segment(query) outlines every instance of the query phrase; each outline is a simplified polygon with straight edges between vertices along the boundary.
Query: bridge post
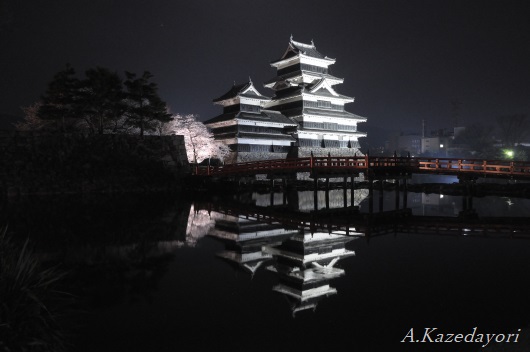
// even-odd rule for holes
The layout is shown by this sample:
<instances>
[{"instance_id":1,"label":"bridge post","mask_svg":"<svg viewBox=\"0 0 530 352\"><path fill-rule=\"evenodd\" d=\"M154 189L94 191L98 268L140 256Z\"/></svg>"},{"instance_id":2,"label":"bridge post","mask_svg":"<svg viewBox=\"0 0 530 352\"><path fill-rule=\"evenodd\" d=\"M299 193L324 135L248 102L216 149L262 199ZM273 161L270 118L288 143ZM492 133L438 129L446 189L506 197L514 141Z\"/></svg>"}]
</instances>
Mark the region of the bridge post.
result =
<instances>
[{"instance_id":1,"label":"bridge post","mask_svg":"<svg viewBox=\"0 0 530 352\"><path fill-rule=\"evenodd\" d=\"M403 209L406 209L407 207L408 190L407 189L407 180L405 177L403 180L404 195L403 193Z\"/></svg>"},{"instance_id":2,"label":"bridge post","mask_svg":"<svg viewBox=\"0 0 530 352\"><path fill-rule=\"evenodd\" d=\"M400 194L399 196L400 188L399 190L400 183L399 179L395 179L395 210L399 210L400 198Z\"/></svg>"},{"instance_id":3,"label":"bridge post","mask_svg":"<svg viewBox=\"0 0 530 352\"><path fill-rule=\"evenodd\" d=\"M371 178L370 177L368 181L369 191L369 196L368 194L369 202L369 213L372 214L373 212L373 179Z\"/></svg>"},{"instance_id":4,"label":"bridge post","mask_svg":"<svg viewBox=\"0 0 530 352\"><path fill-rule=\"evenodd\" d=\"M350 178L351 178L351 182L350 199L350 204L353 208L354 204L354 203L355 185L354 174L352 174Z\"/></svg>"},{"instance_id":5,"label":"bridge post","mask_svg":"<svg viewBox=\"0 0 530 352\"><path fill-rule=\"evenodd\" d=\"M347 176L344 176L343 179L343 202L344 208L347 208Z\"/></svg>"},{"instance_id":6,"label":"bridge post","mask_svg":"<svg viewBox=\"0 0 530 352\"><path fill-rule=\"evenodd\" d=\"M325 197L326 209L329 209L329 177L326 177L326 182Z\"/></svg>"},{"instance_id":7,"label":"bridge post","mask_svg":"<svg viewBox=\"0 0 530 352\"><path fill-rule=\"evenodd\" d=\"M313 181L314 202L314 210L318 210L318 179L313 175L314 178Z\"/></svg>"},{"instance_id":8,"label":"bridge post","mask_svg":"<svg viewBox=\"0 0 530 352\"><path fill-rule=\"evenodd\" d=\"M379 202L379 211L381 214L384 210L384 187L383 180L380 180L379 187L379 194L378 198Z\"/></svg>"},{"instance_id":9,"label":"bridge post","mask_svg":"<svg viewBox=\"0 0 530 352\"><path fill-rule=\"evenodd\" d=\"M274 204L274 175L270 175L270 206L273 206Z\"/></svg>"},{"instance_id":10,"label":"bridge post","mask_svg":"<svg viewBox=\"0 0 530 352\"><path fill-rule=\"evenodd\" d=\"M283 176L282 179L282 191L283 201L283 205L286 205L287 201L287 180L285 176Z\"/></svg>"}]
</instances>

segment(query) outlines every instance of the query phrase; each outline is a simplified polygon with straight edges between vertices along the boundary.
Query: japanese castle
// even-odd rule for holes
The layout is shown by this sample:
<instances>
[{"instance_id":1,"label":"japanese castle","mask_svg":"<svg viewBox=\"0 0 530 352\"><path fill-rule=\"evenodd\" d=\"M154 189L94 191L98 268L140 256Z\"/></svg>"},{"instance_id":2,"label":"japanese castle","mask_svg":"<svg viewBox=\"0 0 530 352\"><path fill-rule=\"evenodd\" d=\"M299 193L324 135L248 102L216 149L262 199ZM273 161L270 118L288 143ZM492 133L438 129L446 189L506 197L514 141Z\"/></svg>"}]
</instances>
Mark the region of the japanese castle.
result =
<instances>
[{"instance_id":1,"label":"japanese castle","mask_svg":"<svg viewBox=\"0 0 530 352\"><path fill-rule=\"evenodd\" d=\"M365 133L357 131L357 123L366 121L366 118L347 112L344 108L345 104L353 102L354 98L338 94L333 86L343 83L343 79L329 74L329 66L335 63L335 59L331 59L318 52L313 42L307 44L295 41L291 37L288 47L281 58L270 63L277 71L277 76L264 83L264 87L274 90L274 95L270 98L260 93L250 79L245 83L233 86L228 92L212 102L223 107L223 113L205 122L216 138L231 147L232 153L227 162L239 162L290 157L307 157L312 153L316 156L347 156L360 155L358 138L365 137Z\"/></svg>"}]
</instances>

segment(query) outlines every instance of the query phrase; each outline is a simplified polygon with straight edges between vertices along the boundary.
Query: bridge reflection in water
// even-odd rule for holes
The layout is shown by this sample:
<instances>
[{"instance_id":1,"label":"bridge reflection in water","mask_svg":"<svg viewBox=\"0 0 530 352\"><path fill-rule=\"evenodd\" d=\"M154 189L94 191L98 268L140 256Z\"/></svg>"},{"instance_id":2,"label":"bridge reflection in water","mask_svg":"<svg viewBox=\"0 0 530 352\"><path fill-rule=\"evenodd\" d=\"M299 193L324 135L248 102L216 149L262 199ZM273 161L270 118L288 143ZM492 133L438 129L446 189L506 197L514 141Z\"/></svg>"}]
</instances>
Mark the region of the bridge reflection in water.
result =
<instances>
[{"instance_id":1,"label":"bridge reflection in water","mask_svg":"<svg viewBox=\"0 0 530 352\"><path fill-rule=\"evenodd\" d=\"M338 294L331 281L345 275L344 269L340 268L339 260L356 255L354 251L348 249L350 241L369 240L374 237L390 234L413 234L447 236L471 236L483 238L530 239L530 224L525 217L479 216L473 207L472 196L463 195L461 209L452 202L448 216L426 215L425 207L431 206L445 197L441 194L412 194L413 206L421 203L421 213L407 206L407 194L397 189L384 193L382 182L377 195L378 210L374 211L372 194L369 190L356 189L352 198L350 191L337 190L331 191L332 203L320 194L315 198L319 202L313 203L313 191L269 194L255 194L240 197L239 201L194 203L195 211L208 212L213 227L206 234L223 242L226 248L217 255L234 267L249 274L253 278L260 270L276 273L278 282L272 289L284 295L289 302L293 315L302 310L316 309L318 302L326 297ZM343 193L352 202L343 207ZM391 211L385 208L385 200L390 201Z\"/></svg>"}]
</instances>

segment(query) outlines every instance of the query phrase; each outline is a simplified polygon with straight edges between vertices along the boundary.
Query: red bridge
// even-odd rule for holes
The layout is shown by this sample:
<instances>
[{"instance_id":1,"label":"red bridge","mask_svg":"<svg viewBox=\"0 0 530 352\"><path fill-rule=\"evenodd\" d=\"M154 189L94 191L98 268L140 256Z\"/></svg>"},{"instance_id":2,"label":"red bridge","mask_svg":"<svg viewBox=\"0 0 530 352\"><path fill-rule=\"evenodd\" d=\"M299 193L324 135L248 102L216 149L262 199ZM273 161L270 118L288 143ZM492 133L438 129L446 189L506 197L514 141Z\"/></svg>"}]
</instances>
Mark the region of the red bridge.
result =
<instances>
[{"instance_id":1,"label":"red bridge","mask_svg":"<svg viewBox=\"0 0 530 352\"><path fill-rule=\"evenodd\" d=\"M301 172L309 172L312 178L325 177L345 177L362 173L371 178L380 178L386 176L390 178L394 176L415 174L436 174L475 178L482 177L500 177L518 179L530 179L530 162L498 160L435 158L385 157L376 157L368 156L340 157L318 157L266 160L231 164L215 167L195 167L194 175L220 178L227 177L241 177L252 176L260 174L277 175L295 174Z\"/></svg>"}]
</instances>

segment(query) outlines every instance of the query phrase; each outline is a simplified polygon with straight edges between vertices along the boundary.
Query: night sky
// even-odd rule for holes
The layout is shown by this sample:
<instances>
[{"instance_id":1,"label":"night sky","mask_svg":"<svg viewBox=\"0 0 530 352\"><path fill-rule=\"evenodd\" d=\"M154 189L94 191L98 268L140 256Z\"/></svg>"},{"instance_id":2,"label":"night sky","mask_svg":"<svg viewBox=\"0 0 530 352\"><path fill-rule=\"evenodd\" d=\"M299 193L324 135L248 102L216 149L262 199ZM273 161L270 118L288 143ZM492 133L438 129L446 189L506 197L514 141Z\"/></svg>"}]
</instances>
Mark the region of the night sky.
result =
<instances>
[{"instance_id":1,"label":"night sky","mask_svg":"<svg viewBox=\"0 0 530 352\"><path fill-rule=\"evenodd\" d=\"M460 126L479 121L493 124L496 116L519 113L530 114L530 9L527 1L427 1L360 1L256 0L252 1L102 0L0 0L0 71L0 100L1 128L9 127L14 115L22 116L20 108L37 101L54 74L69 62L79 74L92 67L101 66L123 73L124 69L141 74L145 70L152 72L160 94L174 113L198 113L202 121L217 115L221 110L210 101L226 92L235 81L241 83L251 77L262 94L272 96L272 91L262 87L262 82L274 76L276 71L268 63L279 58L286 49L291 33L295 40L308 43L313 39L318 51L338 61L330 67L333 75L345 78L344 84L335 87L340 93L355 97L355 102L347 105L347 110L369 118L365 125L374 141L389 130L419 131L424 118L428 128L453 127L452 100L462 102L459 112Z\"/></svg>"}]
</instances>

